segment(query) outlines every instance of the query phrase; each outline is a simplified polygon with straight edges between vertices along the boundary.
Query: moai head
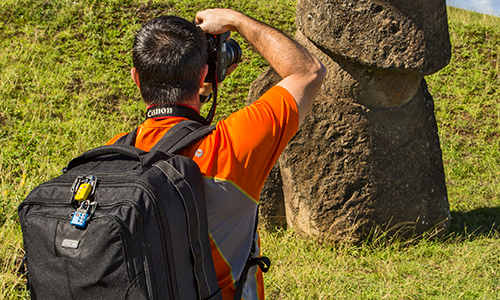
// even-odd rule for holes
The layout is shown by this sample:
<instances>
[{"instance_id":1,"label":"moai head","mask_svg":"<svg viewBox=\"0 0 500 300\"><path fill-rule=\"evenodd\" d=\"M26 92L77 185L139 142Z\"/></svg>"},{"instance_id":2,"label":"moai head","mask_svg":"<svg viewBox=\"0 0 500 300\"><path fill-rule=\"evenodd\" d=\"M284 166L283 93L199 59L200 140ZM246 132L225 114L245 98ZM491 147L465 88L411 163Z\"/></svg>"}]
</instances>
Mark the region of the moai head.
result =
<instances>
[{"instance_id":1,"label":"moai head","mask_svg":"<svg viewBox=\"0 0 500 300\"><path fill-rule=\"evenodd\" d=\"M296 19L298 29L296 39L303 44L311 43L315 46L307 48L318 48L323 62L329 70L329 76L325 79L324 86L326 93L338 98L348 98L369 108L398 107L408 103L417 93L423 76L434 73L448 64L451 56L451 46L449 38L445 0L298 0Z\"/></svg>"},{"instance_id":2,"label":"moai head","mask_svg":"<svg viewBox=\"0 0 500 300\"><path fill-rule=\"evenodd\" d=\"M335 55L367 67L400 73L424 76L435 72L447 65L451 56L451 49L448 30L445 0L298 0L296 19L297 27L307 38L328 55Z\"/></svg>"}]
</instances>

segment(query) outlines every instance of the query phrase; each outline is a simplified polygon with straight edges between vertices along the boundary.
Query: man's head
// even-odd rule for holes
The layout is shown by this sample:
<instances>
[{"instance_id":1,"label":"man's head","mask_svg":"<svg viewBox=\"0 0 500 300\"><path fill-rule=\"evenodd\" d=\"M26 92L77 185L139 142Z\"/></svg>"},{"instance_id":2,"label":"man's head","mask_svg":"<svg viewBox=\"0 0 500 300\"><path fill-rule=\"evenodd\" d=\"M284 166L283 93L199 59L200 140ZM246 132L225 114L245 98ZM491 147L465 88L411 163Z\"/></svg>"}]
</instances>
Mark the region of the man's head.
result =
<instances>
[{"instance_id":1,"label":"man's head","mask_svg":"<svg viewBox=\"0 0 500 300\"><path fill-rule=\"evenodd\" d=\"M197 25L179 17L171 16L163 16L151 20L139 30L135 38L133 46L133 63L140 82L140 89L144 100L148 105L164 103L176 103L186 101L198 95L200 80L200 73L207 60L207 44L205 34Z\"/></svg>"}]
</instances>

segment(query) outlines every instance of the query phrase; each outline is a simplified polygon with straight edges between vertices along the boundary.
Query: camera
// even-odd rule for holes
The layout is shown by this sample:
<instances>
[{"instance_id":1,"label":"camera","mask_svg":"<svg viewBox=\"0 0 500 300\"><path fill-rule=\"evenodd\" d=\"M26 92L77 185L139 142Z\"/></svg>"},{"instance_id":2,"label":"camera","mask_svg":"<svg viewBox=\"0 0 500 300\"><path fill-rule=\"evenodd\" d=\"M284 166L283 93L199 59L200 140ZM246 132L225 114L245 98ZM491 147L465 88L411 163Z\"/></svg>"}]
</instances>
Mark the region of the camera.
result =
<instances>
[{"instance_id":1,"label":"camera","mask_svg":"<svg viewBox=\"0 0 500 300\"><path fill-rule=\"evenodd\" d=\"M225 79L227 67L240 61L242 55L242 51L238 43L232 39L228 39L230 35L230 30L221 34L215 35L206 34L207 40L208 63L209 69L206 82L213 82L214 76L219 83Z\"/></svg>"}]
</instances>

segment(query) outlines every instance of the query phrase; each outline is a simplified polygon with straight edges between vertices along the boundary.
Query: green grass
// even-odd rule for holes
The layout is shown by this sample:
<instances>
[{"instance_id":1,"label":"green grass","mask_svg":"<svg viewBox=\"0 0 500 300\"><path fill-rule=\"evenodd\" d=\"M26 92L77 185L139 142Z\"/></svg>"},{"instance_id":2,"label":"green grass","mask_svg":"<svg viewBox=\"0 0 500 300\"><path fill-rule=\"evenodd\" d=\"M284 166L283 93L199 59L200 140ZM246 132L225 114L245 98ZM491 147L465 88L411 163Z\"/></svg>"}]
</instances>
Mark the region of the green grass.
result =
<instances>
[{"instance_id":1,"label":"green grass","mask_svg":"<svg viewBox=\"0 0 500 300\"><path fill-rule=\"evenodd\" d=\"M346 244L339 244L332 246L318 246L315 242L300 238L291 231L263 232L264 248L269 256L273 258L271 271L265 275L267 293L270 299L500 299L500 261L498 254L500 247L500 237L496 232L478 239L469 239L457 238L439 242L426 239L408 242L383 243L375 245L354 246Z\"/></svg>"},{"instance_id":2,"label":"green grass","mask_svg":"<svg viewBox=\"0 0 500 300\"><path fill-rule=\"evenodd\" d=\"M295 0L271 1L207 1L202 4L193 0L161 1L113 0L86 0L76 1L54 0L3 0L0 4L0 207L0 299L24 299L23 279L16 274L22 255L22 238L15 209L31 189L40 183L56 176L69 160L90 148L101 145L117 133L130 130L142 121L144 108L137 89L129 77L131 62L130 50L134 34L146 20L161 14L176 14L192 20L197 10L209 7L225 7L234 8L273 25L291 35L295 32L294 21ZM411 241L376 242L357 246L344 244L321 246L291 231L262 232L264 252L273 259L273 267L265 276L268 299L500 299L500 237L498 233L500 214L500 90L499 85L500 19L450 8L449 20L453 49L452 61L446 68L426 78L435 101L452 216L451 232L447 237L437 240L430 237ZM221 91L218 120L243 106L250 84L267 65L237 34L245 57L237 71L225 81Z\"/></svg>"},{"instance_id":3,"label":"green grass","mask_svg":"<svg viewBox=\"0 0 500 300\"><path fill-rule=\"evenodd\" d=\"M450 64L439 72L427 78L436 104L436 112L442 145L444 163L453 221L453 229L459 231L469 228L469 230L488 230L492 227L499 228L500 212L500 46L500 18L468 12L459 9L449 8L449 26L453 49L453 56Z\"/></svg>"}]
</instances>

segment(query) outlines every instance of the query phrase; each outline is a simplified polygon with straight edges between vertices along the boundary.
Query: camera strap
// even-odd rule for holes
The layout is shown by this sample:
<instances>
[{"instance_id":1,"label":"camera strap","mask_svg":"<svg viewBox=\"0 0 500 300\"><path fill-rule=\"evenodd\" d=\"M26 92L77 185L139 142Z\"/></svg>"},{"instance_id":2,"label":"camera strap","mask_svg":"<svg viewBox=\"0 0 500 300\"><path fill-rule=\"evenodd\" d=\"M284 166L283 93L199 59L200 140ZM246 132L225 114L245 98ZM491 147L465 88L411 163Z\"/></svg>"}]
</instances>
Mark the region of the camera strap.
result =
<instances>
[{"instance_id":1,"label":"camera strap","mask_svg":"<svg viewBox=\"0 0 500 300\"><path fill-rule=\"evenodd\" d=\"M199 122L200 123L204 123L205 119L199 115L199 113L193 108L187 105L181 104L158 104L156 105L152 105L147 108L146 117L148 119L161 119L173 117L182 117Z\"/></svg>"},{"instance_id":2,"label":"camera strap","mask_svg":"<svg viewBox=\"0 0 500 300\"><path fill-rule=\"evenodd\" d=\"M208 63L209 67L209 71L207 75L209 82L212 82L212 105L207 115L207 116L202 123L202 124L206 125L210 125L215 115L216 108L217 104L218 86L218 81L215 61L209 61Z\"/></svg>"}]
</instances>

